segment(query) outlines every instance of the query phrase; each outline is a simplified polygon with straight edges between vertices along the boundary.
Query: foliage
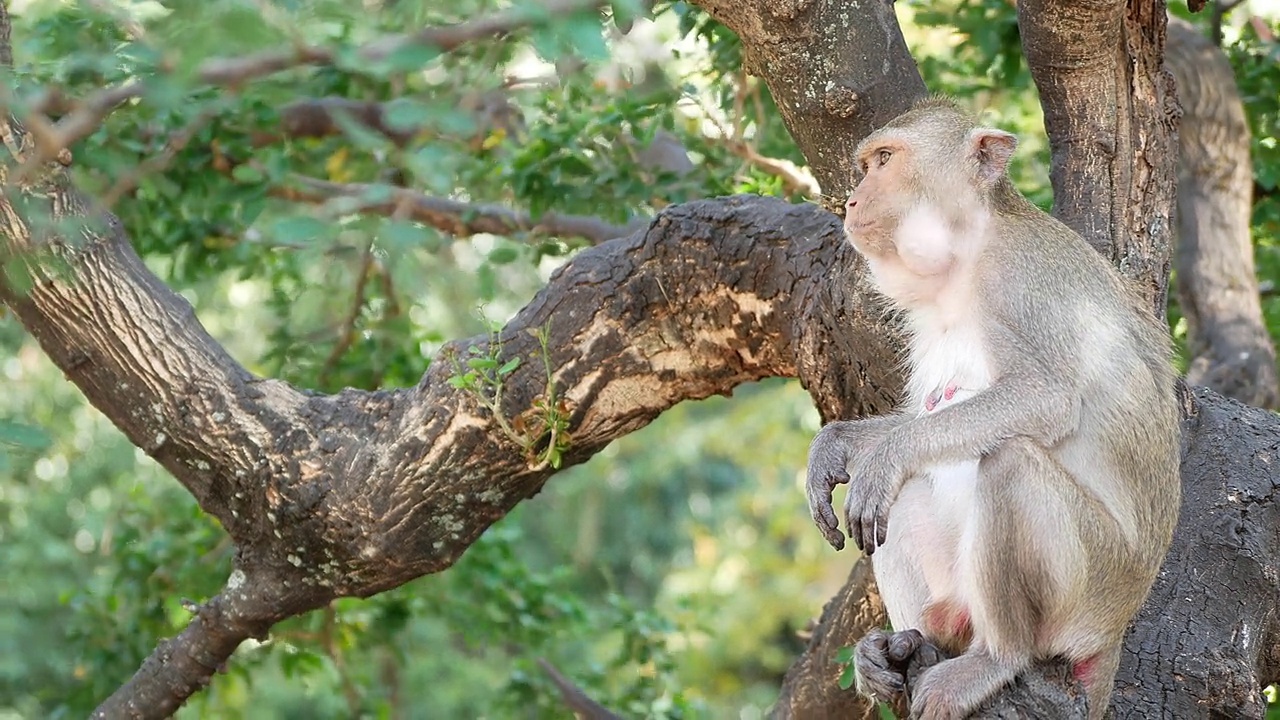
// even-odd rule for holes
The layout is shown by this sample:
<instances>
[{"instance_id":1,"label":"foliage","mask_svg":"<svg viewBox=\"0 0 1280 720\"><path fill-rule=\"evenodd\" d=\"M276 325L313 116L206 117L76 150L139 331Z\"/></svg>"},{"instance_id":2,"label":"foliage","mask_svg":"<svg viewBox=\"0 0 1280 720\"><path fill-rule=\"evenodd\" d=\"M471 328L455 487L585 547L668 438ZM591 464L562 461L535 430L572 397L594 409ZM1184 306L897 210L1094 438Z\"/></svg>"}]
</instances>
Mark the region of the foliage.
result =
<instances>
[{"instance_id":1,"label":"foliage","mask_svg":"<svg viewBox=\"0 0 1280 720\"><path fill-rule=\"evenodd\" d=\"M533 402L528 412L509 420L502 412L502 396L505 383L521 364L522 359L519 355L506 360L496 331L491 332L485 353L473 345L468 348L465 362L454 354L448 356L455 372L448 380L453 386L470 392L493 417L503 433L523 451L526 463L532 468L551 467L557 469L561 467L563 455L570 447L569 410L564 400L556 396L553 370L550 364L549 342L550 332L548 326L531 332L540 344L538 354L545 377L545 390Z\"/></svg>"},{"instance_id":2,"label":"foliage","mask_svg":"<svg viewBox=\"0 0 1280 720\"><path fill-rule=\"evenodd\" d=\"M118 109L74 149L76 180L117 212L147 264L193 303L204 326L252 371L318 390L412 386L447 339L475 336L476 353L459 360L455 380L496 405L504 376L520 367L482 337L520 307L584 241L538 233L456 236L403 214L365 211L390 202L392 188L521 211L592 216L616 224L651 216L667 204L737 192L788 194L783 180L754 166L737 147L803 165L764 83L744 74L738 38L689 3L663 1L624 35L629 6L620 2L603 18L588 13L447 52L400 52L376 63L358 61L355 47L387 34L479 16L504 5L493 0L346 3L339 0L70 2L15 2L15 94L29 102L46 86L78 98L138 77L150 83L145 96ZM265 643L248 643L181 717L395 717L430 709L438 717L561 717L565 707L536 660L545 657L597 700L631 717L758 717L772 701L786 667L803 646L799 633L846 576L852 555L833 556L810 524L800 484L801 461L818 418L797 384L772 380L741 389L735 398L683 404L556 480L491 529L452 569L367 600L346 599L277 627ZM160 638L176 633L228 576L232 550L220 528L151 460L128 444L56 371L9 315L0 320L0 367L10 388L0 406L0 575L20 581L0 585L0 717L81 717L126 679ZM1020 50L1013 7L1002 0L915 0L898 6L907 37L930 87L989 110L990 119L1024 138L1012 168L1017 184L1044 208L1052 202L1040 111ZM1261 274L1280 277L1277 45L1246 30L1227 47L1249 105L1259 196L1254 219ZM292 70L231 89L199 87L192 75L210 57L239 57L300 42L333 48L342 60L333 67ZM333 134L303 138L284 131L292 102L315 98L381 103L390 136L344 115ZM550 382L543 416L511 430L518 438L564 429ZM666 136L684 148L685 169L656 166L645 157ZM324 197L305 179L375 186L353 197ZM1273 298L1266 309L1273 329L1280 313ZM557 463L554 441L538 462Z\"/></svg>"}]
</instances>

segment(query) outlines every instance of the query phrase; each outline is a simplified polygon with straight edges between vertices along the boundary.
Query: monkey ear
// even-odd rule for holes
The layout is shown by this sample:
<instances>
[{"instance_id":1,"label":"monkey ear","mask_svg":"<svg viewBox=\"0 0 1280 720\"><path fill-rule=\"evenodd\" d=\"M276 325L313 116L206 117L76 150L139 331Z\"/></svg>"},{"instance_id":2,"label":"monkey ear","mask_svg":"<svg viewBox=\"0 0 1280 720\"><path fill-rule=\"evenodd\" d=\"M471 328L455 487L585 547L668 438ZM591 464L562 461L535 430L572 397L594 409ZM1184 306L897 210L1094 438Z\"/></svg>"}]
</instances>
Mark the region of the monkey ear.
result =
<instances>
[{"instance_id":1,"label":"monkey ear","mask_svg":"<svg viewBox=\"0 0 1280 720\"><path fill-rule=\"evenodd\" d=\"M969 138L972 157L977 161L980 180L987 185L992 185L1005 175L1009 161L1018 143L1016 136L1003 130L991 128L977 128L970 132Z\"/></svg>"}]
</instances>

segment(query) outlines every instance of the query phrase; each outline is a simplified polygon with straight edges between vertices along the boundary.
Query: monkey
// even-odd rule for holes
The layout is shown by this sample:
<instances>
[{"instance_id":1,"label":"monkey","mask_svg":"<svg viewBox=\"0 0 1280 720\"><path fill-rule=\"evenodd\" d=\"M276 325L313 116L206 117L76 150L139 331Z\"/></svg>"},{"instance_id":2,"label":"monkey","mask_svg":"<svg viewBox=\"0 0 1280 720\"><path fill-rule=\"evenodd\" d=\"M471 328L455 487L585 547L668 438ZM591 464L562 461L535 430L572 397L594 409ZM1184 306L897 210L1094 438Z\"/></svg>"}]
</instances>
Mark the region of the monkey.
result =
<instances>
[{"instance_id":1,"label":"monkey","mask_svg":"<svg viewBox=\"0 0 1280 720\"><path fill-rule=\"evenodd\" d=\"M966 717L1036 660L1063 656L1086 688L1090 720L1099 720L1109 705L1126 627L1145 601L1170 545L1180 506L1180 423L1169 334L1125 278L1071 229L1027 200L1007 176L1017 136L982 124L951 99L928 97L866 138L855 149L856 185L845 204L844 236L864 260L871 285L905 325L907 382L899 408L884 416L826 423L809 446L806 491L813 520L835 550L845 547L831 499L836 485L849 484L844 509L847 534L869 558L895 635L873 630L855 649L857 688L877 700L910 704L911 716L925 720ZM949 658L923 671L906 699L903 661L927 639Z\"/></svg>"}]
</instances>

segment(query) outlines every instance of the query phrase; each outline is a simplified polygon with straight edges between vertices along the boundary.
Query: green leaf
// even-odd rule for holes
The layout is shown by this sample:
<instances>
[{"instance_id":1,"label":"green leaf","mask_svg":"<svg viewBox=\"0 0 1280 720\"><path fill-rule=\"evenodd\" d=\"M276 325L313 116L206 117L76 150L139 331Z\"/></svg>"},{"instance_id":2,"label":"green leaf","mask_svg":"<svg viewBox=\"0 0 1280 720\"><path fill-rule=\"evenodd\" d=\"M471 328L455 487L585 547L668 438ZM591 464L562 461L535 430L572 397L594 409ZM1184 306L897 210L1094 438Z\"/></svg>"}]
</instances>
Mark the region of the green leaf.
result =
<instances>
[{"instance_id":1,"label":"green leaf","mask_svg":"<svg viewBox=\"0 0 1280 720\"><path fill-rule=\"evenodd\" d=\"M852 646L845 646L838 650L835 655L835 662L842 664L847 664L852 662L855 656L855 648Z\"/></svg>"},{"instance_id":2,"label":"green leaf","mask_svg":"<svg viewBox=\"0 0 1280 720\"><path fill-rule=\"evenodd\" d=\"M388 220L381 225L380 238L385 241L396 249L401 250L427 245L431 235L430 231L418 224L406 221L396 220Z\"/></svg>"},{"instance_id":3,"label":"green leaf","mask_svg":"<svg viewBox=\"0 0 1280 720\"><path fill-rule=\"evenodd\" d=\"M236 181L248 184L262 183L265 179L264 173L257 167L251 164L242 164L236 166L232 172L232 176Z\"/></svg>"},{"instance_id":4,"label":"green leaf","mask_svg":"<svg viewBox=\"0 0 1280 720\"><path fill-rule=\"evenodd\" d=\"M0 420L0 443L31 450L41 450L47 447L51 442L50 436L42 429L29 425L8 421Z\"/></svg>"},{"instance_id":5,"label":"green leaf","mask_svg":"<svg viewBox=\"0 0 1280 720\"><path fill-rule=\"evenodd\" d=\"M499 375L503 376L508 375L516 369L521 364L521 357L515 357L510 360L501 367L498 371Z\"/></svg>"},{"instance_id":6,"label":"green leaf","mask_svg":"<svg viewBox=\"0 0 1280 720\"><path fill-rule=\"evenodd\" d=\"M281 242L290 243L310 242L327 235L330 228L329 224L323 222L317 219L305 216L295 216L277 220L272 224L271 235Z\"/></svg>"},{"instance_id":7,"label":"green leaf","mask_svg":"<svg viewBox=\"0 0 1280 720\"><path fill-rule=\"evenodd\" d=\"M604 38L599 18L595 13L574 15L563 24L563 30L577 54L587 61L601 61L609 58L609 50Z\"/></svg>"},{"instance_id":8,"label":"green leaf","mask_svg":"<svg viewBox=\"0 0 1280 720\"><path fill-rule=\"evenodd\" d=\"M398 98L387 103L383 107L383 118L385 123L389 128L402 131L412 131L427 125L432 116L432 110L426 104L403 98Z\"/></svg>"},{"instance_id":9,"label":"green leaf","mask_svg":"<svg viewBox=\"0 0 1280 720\"><path fill-rule=\"evenodd\" d=\"M848 690L854 685L854 675L855 671L852 665L848 665L842 673L838 681L838 686L843 690Z\"/></svg>"},{"instance_id":10,"label":"green leaf","mask_svg":"<svg viewBox=\"0 0 1280 720\"><path fill-rule=\"evenodd\" d=\"M494 249L488 255L489 262L495 265L501 265L508 264L516 260L519 256L519 252L516 247L506 246L502 246Z\"/></svg>"},{"instance_id":11,"label":"green leaf","mask_svg":"<svg viewBox=\"0 0 1280 720\"><path fill-rule=\"evenodd\" d=\"M440 49L430 45L417 43L407 43L386 56L379 65L385 70L394 73L408 72L420 69L440 56Z\"/></svg>"}]
</instances>

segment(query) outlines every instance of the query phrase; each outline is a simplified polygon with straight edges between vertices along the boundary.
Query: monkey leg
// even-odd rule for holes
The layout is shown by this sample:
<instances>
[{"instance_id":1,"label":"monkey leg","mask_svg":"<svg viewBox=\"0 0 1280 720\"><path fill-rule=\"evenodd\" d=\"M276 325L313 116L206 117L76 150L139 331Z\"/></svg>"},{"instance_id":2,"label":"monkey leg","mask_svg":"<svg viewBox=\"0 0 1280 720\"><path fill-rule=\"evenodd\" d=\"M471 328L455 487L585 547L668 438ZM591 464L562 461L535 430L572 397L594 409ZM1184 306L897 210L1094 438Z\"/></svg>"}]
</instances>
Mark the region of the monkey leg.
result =
<instances>
[{"instance_id":1,"label":"monkey leg","mask_svg":"<svg viewBox=\"0 0 1280 720\"><path fill-rule=\"evenodd\" d=\"M928 482L914 477L905 484L890 512L889 530L885 543L871 558L878 590L895 633L874 629L858 643L855 653L855 677L859 692L875 700L890 704L900 716L905 714L907 671L909 661L925 642L919 630L922 610L930 594L921 565L919 528L922 520L927 520L931 511L931 497Z\"/></svg>"},{"instance_id":2,"label":"monkey leg","mask_svg":"<svg viewBox=\"0 0 1280 720\"><path fill-rule=\"evenodd\" d=\"M931 620L956 626L966 610L974 638L966 653L929 669L912 690L912 716L925 720L964 718L1009 682L1037 656L1061 652L1055 631L1080 613L1072 611L1073 599L1089 581L1088 557L1081 536L1099 530L1095 503L1056 459L1030 440L1014 437L980 461L972 512L961 537L957 567L960 607L948 605L929 611ZM1108 645L1098 637L1081 636L1070 641L1075 661L1088 660L1097 664L1087 669L1094 679L1110 688L1115 665L1098 653Z\"/></svg>"},{"instance_id":3,"label":"monkey leg","mask_svg":"<svg viewBox=\"0 0 1280 720\"><path fill-rule=\"evenodd\" d=\"M1084 684L1088 700L1089 720L1101 720L1110 702L1114 689L1114 678L1118 668L1123 644L1117 642L1109 648L1081 661L1076 662L1073 666L1073 676Z\"/></svg>"}]
</instances>

